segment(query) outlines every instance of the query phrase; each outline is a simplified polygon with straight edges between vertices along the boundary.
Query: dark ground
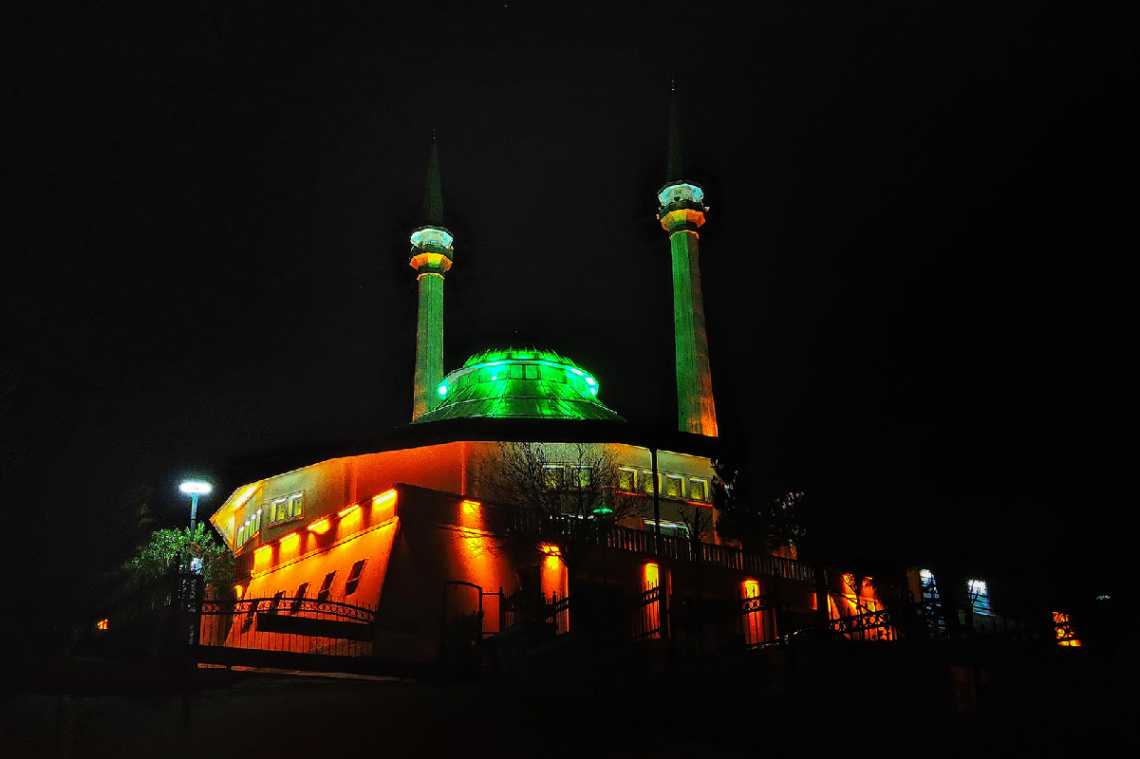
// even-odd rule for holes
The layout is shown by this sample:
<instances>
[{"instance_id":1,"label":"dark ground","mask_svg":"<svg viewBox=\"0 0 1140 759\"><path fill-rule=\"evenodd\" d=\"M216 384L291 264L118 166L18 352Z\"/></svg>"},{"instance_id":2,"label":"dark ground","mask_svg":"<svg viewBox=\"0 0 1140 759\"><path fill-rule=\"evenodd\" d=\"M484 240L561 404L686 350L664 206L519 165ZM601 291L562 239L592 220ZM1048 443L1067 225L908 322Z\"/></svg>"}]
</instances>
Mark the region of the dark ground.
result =
<instances>
[{"instance_id":1,"label":"dark ground","mask_svg":"<svg viewBox=\"0 0 1140 759\"><path fill-rule=\"evenodd\" d=\"M843 646L801 649L795 660L782 652L647 671L624 659L601 662L593 668L538 667L525 685L511 686L288 673L197 671L207 676L185 702L175 679L152 680L144 693L138 671L88 669L81 683L4 697L0 711L0 755L7 757L204 757L377 755L388 756L609 756L714 757L836 754L843 756L1062 756L1119 752L1134 756L1140 747L1134 721L1137 699L1134 657L1124 654L1101 657L1069 649L1027 656L1019 649L989 660L977 703L957 709L946 675L949 658L921 649Z\"/></svg>"}]
</instances>

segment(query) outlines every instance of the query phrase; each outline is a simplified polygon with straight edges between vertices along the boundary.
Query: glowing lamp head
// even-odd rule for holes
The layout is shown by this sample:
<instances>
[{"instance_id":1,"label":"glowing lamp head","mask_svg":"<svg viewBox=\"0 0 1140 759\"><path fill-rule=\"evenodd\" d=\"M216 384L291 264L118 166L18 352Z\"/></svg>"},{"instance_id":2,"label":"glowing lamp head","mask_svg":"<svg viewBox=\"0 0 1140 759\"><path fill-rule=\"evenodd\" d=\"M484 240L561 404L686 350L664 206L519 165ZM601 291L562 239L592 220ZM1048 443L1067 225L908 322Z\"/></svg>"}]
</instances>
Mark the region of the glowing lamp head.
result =
<instances>
[{"instance_id":1,"label":"glowing lamp head","mask_svg":"<svg viewBox=\"0 0 1140 759\"><path fill-rule=\"evenodd\" d=\"M212 487L209 483L204 481L189 480L181 483L179 487L180 491L186 494L197 495L204 495L212 492Z\"/></svg>"},{"instance_id":2,"label":"glowing lamp head","mask_svg":"<svg viewBox=\"0 0 1140 759\"><path fill-rule=\"evenodd\" d=\"M448 390L446 383L441 383L438 388L438 394L442 397L446 397Z\"/></svg>"}]
</instances>

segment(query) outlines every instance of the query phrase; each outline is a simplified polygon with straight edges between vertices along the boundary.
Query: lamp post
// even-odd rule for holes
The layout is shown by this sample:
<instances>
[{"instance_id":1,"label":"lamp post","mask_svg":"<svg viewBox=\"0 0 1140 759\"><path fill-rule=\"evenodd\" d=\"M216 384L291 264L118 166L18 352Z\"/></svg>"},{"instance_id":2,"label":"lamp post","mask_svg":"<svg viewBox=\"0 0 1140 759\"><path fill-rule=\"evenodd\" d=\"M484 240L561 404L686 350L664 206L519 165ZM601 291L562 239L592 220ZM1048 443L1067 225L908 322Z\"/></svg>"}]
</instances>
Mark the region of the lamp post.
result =
<instances>
[{"instance_id":1,"label":"lamp post","mask_svg":"<svg viewBox=\"0 0 1140 759\"><path fill-rule=\"evenodd\" d=\"M207 495L212 491L212 487L208 482L196 480L188 480L181 483L179 487L180 491L191 496L192 502L190 529L192 537L196 526L196 514L199 495Z\"/></svg>"}]
</instances>

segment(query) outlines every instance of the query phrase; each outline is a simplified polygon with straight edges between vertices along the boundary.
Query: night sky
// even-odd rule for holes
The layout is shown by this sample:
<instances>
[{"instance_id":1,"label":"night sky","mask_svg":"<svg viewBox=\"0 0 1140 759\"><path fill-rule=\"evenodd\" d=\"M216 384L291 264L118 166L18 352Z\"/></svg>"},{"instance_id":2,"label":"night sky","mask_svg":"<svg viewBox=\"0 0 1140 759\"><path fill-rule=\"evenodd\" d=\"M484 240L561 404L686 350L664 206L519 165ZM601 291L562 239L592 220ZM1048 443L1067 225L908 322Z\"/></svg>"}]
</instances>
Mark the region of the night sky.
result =
<instances>
[{"instance_id":1,"label":"night sky","mask_svg":"<svg viewBox=\"0 0 1140 759\"><path fill-rule=\"evenodd\" d=\"M421 217L429 135L438 133L447 227L456 235L456 261L445 286L446 370L485 347L534 346L564 352L599 378L601 400L634 423L670 426L675 418L669 244L655 217L655 192L664 182L670 78L677 82L689 178L705 186L710 212L700 240L715 400L725 446L762 489L797 489L809 494L813 550L831 561L960 561L976 573L1067 596L1117 590L1128 559L1136 450L1135 278L1124 266L1136 245L1135 81L1123 23L1096 6L930 2L576 3L336 4L123 1L9 15L4 158L6 176L0 341L2 491L14 563L41 562L19 590L79 599L143 537L136 511L145 502L156 527L189 518L177 481L192 473L215 481L207 515L238 485L237 474L269 454L377 441L411 417L417 291L406 239Z\"/></svg>"}]
</instances>

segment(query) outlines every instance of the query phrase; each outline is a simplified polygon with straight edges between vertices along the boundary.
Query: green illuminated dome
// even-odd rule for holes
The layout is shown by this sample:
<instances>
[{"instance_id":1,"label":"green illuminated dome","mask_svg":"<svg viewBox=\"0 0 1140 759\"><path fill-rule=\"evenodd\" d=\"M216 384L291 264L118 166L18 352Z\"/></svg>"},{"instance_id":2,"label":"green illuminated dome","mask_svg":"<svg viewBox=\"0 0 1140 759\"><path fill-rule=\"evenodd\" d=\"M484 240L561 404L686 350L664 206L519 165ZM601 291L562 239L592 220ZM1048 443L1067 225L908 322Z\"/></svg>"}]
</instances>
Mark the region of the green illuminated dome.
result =
<instances>
[{"instance_id":1,"label":"green illuminated dome","mask_svg":"<svg viewBox=\"0 0 1140 759\"><path fill-rule=\"evenodd\" d=\"M532 419L623 420L620 416L597 400L598 386L596 379L569 359L554 352L535 350L490 350L474 355L459 369L450 373L438 387L438 401L434 408L416 419L415 423L461 418L517 418Z\"/></svg>"}]
</instances>

